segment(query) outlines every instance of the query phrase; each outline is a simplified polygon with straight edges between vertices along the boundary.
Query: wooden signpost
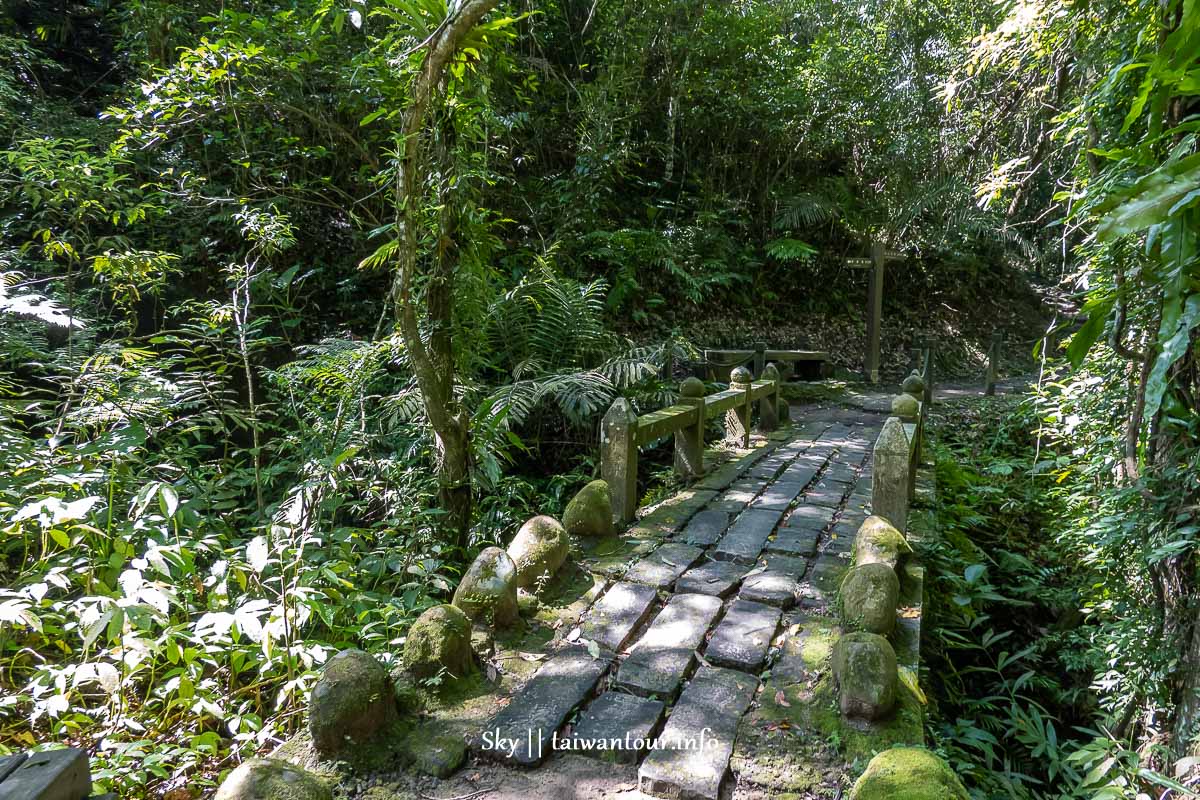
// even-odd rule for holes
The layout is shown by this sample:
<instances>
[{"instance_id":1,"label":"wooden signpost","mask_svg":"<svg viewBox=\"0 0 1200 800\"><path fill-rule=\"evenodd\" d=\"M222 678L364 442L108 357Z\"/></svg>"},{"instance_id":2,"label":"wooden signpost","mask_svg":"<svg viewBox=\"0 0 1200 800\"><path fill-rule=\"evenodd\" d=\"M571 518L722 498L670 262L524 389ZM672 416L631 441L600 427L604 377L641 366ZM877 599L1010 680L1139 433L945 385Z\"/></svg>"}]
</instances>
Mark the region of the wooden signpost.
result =
<instances>
[{"instance_id":1,"label":"wooden signpost","mask_svg":"<svg viewBox=\"0 0 1200 800\"><path fill-rule=\"evenodd\" d=\"M868 284L867 307L867 339L864 360L864 375L873 385L880 382L880 345L882 314L883 288L886 262L906 259L902 253L888 249L878 240L872 244L870 258L848 258L845 262L848 267L856 269L872 269Z\"/></svg>"}]
</instances>

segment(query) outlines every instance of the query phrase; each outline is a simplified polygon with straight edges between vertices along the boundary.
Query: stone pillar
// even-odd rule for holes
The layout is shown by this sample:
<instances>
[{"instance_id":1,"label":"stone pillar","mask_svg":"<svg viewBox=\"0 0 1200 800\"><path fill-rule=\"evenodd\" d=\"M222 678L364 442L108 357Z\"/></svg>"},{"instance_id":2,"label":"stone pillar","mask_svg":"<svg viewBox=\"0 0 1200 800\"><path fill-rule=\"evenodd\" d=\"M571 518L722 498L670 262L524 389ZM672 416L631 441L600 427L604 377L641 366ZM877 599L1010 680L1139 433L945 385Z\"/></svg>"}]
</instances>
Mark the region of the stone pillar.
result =
<instances>
[{"instance_id":1,"label":"stone pillar","mask_svg":"<svg viewBox=\"0 0 1200 800\"><path fill-rule=\"evenodd\" d=\"M987 369L985 383L985 395L989 396L993 396L995 392L1003 334L999 331L994 331L991 336L991 340L988 352Z\"/></svg>"},{"instance_id":2,"label":"stone pillar","mask_svg":"<svg viewBox=\"0 0 1200 800\"><path fill-rule=\"evenodd\" d=\"M755 380L762 377L765 366L765 358L766 342L756 342L754 345L754 350L752 376Z\"/></svg>"},{"instance_id":3,"label":"stone pillar","mask_svg":"<svg viewBox=\"0 0 1200 800\"><path fill-rule=\"evenodd\" d=\"M764 367L760 378L765 381L771 381L773 385L772 391L764 397L759 400L759 431L770 432L779 428L778 406L780 378L777 367L772 363Z\"/></svg>"},{"instance_id":4,"label":"stone pillar","mask_svg":"<svg viewBox=\"0 0 1200 800\"><path fill-rule=\"evenodd\" d=\"M743 365L734 369L731 374L730 388L744 392L744 398L739 405L726 412L725 423L725 431L726 439L742 448L749 448L750 436L751 403L750 396L752 379L749 371Z\"/></svg>"},{"instance_id":5,"label":"stone pillar","mask_svg":"<svg viewBox=\"0 0 1200 800\"><path fill-rule=\"evenodd\" d=\"M673 340L668 340L664 343L663 350L663 362L660 375L661 379L665 381L672 380L674 369L674 358L675 350Z\"/></svg>"},{"instance_id":6,"label":"stone pillar","mask_svg":"<svg viewBox=\"0 0 1200 800\"><path fill-rule=\"evenodd\" d=\"M899 417L888 417L875 444L872 456L872 513L884 517L903 533L906 529L909 497L910 452L908 438Z\"/></svg>"},{"instance_id":7,"label":"stone pillar","mask_svg":"<svg viewBox=\"0 0 1200 800\"><path fill-rule=\"evenodd\" d=\"M601 425L601 442L602 476L610 487L614 522L626 523L633 519L637 504L637 476L638 454L636 437L637 433L637 416L628 400L624 398L618 398L606 413Z\"/></svg>"},{"instance_id":8,"label":"stone pillar","mask_svg":"<svg viewBox=\"0 0 1200 800\"><path fill-rule=\"evenodd\" d=\"M704 473L704 434L705 426L704 399L705 389L703 383L693 377L684 380L680 386L679 404L691 406L696 409L694 421L674 433L674 472L684 479L693 479L701 477Z\"/></svg>"},{"instance_id":9,"label":"stone pillar","mask_svg":"<svg viewBox=\"0 0 1200 800\"><path fill-rule=\"evenodd\" d=\"M864 367L864 377L874 385L880 381L880 344L885 263L885 249L882 242L877 241L872 245L871 256L873 265L868 285L866 347Z\"/></svg>"}]
</instances>

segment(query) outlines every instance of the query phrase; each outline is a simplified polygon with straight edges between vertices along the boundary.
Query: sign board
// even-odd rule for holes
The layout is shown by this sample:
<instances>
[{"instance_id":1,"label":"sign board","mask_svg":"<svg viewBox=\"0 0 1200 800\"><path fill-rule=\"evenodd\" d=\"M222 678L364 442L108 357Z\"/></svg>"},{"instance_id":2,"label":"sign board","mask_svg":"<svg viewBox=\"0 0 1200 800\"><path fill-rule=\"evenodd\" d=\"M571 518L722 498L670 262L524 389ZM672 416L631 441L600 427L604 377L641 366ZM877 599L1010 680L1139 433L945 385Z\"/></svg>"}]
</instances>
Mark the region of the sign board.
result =
<instances>
[{"instance_id":1,"label":"sign board","mask_svg":"<svg viewBox=\"0 0 1200 800\"><path fill-rule=\"evenodd\" d=\"M845 259L845 266L851 269L868 269L872 267L873 263L872 259L868 258L849 258Z\"/></svg>"}]
</instances>

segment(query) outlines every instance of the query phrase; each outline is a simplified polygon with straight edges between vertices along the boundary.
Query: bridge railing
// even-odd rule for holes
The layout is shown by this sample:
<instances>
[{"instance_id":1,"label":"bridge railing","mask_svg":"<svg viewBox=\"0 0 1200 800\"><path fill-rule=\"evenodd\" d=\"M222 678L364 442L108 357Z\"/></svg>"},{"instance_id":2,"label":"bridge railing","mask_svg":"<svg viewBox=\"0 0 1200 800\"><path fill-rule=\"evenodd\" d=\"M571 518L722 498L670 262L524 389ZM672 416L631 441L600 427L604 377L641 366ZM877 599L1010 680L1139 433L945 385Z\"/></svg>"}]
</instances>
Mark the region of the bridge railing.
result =
<instances>
[{"instance_id":1,"label":"bridge railing","mask_svg":"<svg viewBox=\"0 0 1200 800\"><path fill-rule=\"evenodd\" d=\"M632 521L637 507L637 480L639 448L670 435L674 436L674 470L684 479L696 479L704 474L704 433L708 420L724 415L725 439L745 448L749 446L753 408L757 402L759 430L770 431L779 426L780 379L777 367L769 363L762 370L762 380L752 380L749 371L741 367L732 371L729 389L706 395L703 383L695 378L688 378L681 383L679 403L639 416L626 398L618 398L612 405L601 423L601 472L611 491L614 520L622 523Z\"/></svg>"}]
</instances>

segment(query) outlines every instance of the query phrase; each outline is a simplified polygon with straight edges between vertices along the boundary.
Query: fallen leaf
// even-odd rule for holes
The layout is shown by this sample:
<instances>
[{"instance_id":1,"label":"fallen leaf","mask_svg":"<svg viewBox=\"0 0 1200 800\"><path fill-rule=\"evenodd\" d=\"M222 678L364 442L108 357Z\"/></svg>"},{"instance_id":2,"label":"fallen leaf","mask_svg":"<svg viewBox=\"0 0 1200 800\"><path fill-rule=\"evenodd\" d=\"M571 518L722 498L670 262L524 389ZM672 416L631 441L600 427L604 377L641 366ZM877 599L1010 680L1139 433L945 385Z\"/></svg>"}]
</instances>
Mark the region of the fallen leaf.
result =
<instances>
[{"instance_id":1,"label":"fallen leaf","mask_svg":"<svg viewBox=\"0 0 1200 800\"><path fill-rule=\"evenodd\" d=\"M543 660L547 657L546 654L525 652L519 652L518 655L523 660L533 662L538 662Z\"/></svg>"},{"instance_id":2,"label":"fallen leaf","mask_svg":"<svg viewBox=\"0 0 1200 800\"><path fill-rule=\"evenodd\" d=\"M777 690L775 697L775 702L778 706L785 707L790 707L790 703L786 699L785 694L783 690Z\"/></svg>"}]
</instances>

